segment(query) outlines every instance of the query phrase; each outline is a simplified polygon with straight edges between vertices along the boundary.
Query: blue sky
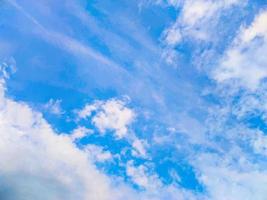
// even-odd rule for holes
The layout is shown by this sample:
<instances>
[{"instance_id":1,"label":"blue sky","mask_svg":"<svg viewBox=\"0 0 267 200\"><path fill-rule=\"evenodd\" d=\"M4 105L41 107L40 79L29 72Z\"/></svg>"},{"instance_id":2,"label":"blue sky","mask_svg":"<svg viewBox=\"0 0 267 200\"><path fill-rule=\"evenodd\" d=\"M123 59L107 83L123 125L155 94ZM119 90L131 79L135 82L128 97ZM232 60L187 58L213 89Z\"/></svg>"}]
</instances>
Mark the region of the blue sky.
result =
<instances>
[{"instance_id":1,"label":"blue sky","mask_svg":"<svg viewBox=\"0 0 267 200\"><path fill-rule=\"evenodd\" d=\"M116 1L80 0L45 0L36 1L28 0L1 0L0 5L0 155L0 199L11 200L73 199L89 200L150 199L161 200L165 199L184 200L264 200L267 195L267 134L267 106L266 99L267 55L267 2L259 0L121 0Z\"/></svg>"}]
</instances>

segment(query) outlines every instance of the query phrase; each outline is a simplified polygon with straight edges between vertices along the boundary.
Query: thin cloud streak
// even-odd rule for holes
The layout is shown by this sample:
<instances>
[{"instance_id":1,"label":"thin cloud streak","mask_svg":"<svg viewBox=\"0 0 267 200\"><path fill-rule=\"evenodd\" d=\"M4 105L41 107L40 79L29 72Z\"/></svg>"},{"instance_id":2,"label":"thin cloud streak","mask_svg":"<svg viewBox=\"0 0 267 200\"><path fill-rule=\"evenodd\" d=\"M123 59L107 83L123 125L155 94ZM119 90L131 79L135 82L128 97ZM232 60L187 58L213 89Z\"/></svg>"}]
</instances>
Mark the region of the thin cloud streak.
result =
<instances>
[{"instance_id":1,"label":"thin cloud streak","mask_svg":"<svg viewBox=\"0 0 267 200\"><path fill-rule=\"evenodd\" d=\"M29 13L15 1L11 0L7 0L9 3L19 11L28 19L35 25L36 25L39 30L41 34L39 35L41 36L47 41L58 47L71 53L75 55L76 56L80 56L82 53L82 55L91 57L96 60L105 65L110 66L122 72L127 73L127 71L125 70L118 64L99 53L97 51L90 47L73 38L59 32L54 31L46 29L42 24Z\"/></svg>"}]
</instances>

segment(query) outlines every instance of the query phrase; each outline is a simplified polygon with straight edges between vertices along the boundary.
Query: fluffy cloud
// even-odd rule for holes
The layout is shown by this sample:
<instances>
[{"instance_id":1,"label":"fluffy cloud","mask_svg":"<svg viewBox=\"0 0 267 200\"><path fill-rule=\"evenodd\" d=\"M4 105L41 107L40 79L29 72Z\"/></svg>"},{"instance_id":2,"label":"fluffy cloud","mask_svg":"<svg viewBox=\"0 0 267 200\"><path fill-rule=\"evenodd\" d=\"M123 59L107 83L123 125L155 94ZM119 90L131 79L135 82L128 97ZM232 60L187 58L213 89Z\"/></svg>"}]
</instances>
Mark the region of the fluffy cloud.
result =
<instances>
[{"instance_id":1,"label":"fluffy cloud","mask_svg":"<svg viewBox=\"0 0 267 200\"><path fill-rule=\"evenodd\" d=\"M236 7L241 7L245 5L247 1L233 0L175 0L166 1L172 6L174 6L178 14L176 19L174 23L163 31L162 37L162 41L165 47L165 51L163 52L163 56L167 63L175 64L179 58L179 54L174 51L175 47L182 43L184 41L189 41L200 42L209 42L216 43L218 40L218 32L222 32L219 27L220 25L222 15L226 12Z\"/></svg>"},{"instance_id":2,"label":"fluffy cloud","mask_svg":"<svg viewBox=\"0 0 267 200\"><path fill-rule=\"evenodd\" d=\"M266 37L267 31L267 27L266 23L267 19L267 11L262 11L262 12L258 14L252 23L249 27L242 30L240 37L241 41L245 43L248 42L252 41L254 38L259 37Z\"/></svg>"},{"instance_id":3,"label":"fluffy cloud","mask_svg":"<svg viewBox=\"0 0 267 200\"><path fill-rule=\"evenodd\" d=\"M135 138L132 143L132 147L133 147L132 151L132 155L145 158L147 157L147 154L146 149L148 145L147 141L136 138Z\"/></svg>"},{"instance_id":4,"label":"fluffy cloud","mask_svg":"<svg viewBox=\"0 0 267 200\"><path fill-rule=\"evenodd\" d=\"M216 24L218 19L220 16L221 12L241 3L241 0L217 0L219 1L211 0L189 0L181 1L178 0L174 1L169 1L170 4L176 7L181 8L181 12L178 16L175 23L165 31L164 36L165 34L165 41L167 45L175 46L181 41L184 36L202 40L209 40L212 26Z\"/></svg>"},{"instance_id":5,"label":"fluffy cloud","mask_svg":"<svg viewBox=\"0 0 267 200\"><path fill-rule=\"evenodd\" d=\"M127 164L126 168L126 172L133 182L140 187L141 187L145 188L149 190L153 189L160 188L162 183L161 182L157 176L152 174L151 176L148 171L149 171L148 167L147 167L144 165L135 166L133 163L133 161L129 161Z\"/></svg>"},{"instance_id":6,"label":"fluffy cloud","mask_svg":"<svg viewBox=\"0 0 267 200\"><path fill-rule=\"evenodd\" d=\"M112 160L112 155L109 151L105 151L103 148L103 147L91 144L87 145L86 144L85 150L88 154L91 159L92 160L96 162L103 162Z\"/></svg>"},{"instance_id":7,"label":"fluffy cloud","mask_svg":"<svg viewBox=\"0 0 267 200\"><path fill-rule=\"evenodd\" d=\"M8 200L14 199L18 200L31 199L39 200L46 199L68 199L101 200L120 199L120 196L124 196L123 199L128 198L124 193L122 188L119 192L113 189L111 180L97 170L93 164L88 160L87 153L78 149L72 142L71 138L65 135L55 133L48 123L44 120L41 114L32 110L30 107L23 103L14 101L5 97L4 81L1 79L0 90L0 155L1 159L0 166L0 174L1 178L0 185L0 198Z\"/></svg>"},{"instance_id":8,"label":"fluffy cloud","mask_svg":"<svg viewBox=\"0 0 267 200\"><path fill-rule=\"evenodd\" d=\"M101 111L97 113L97 114L92 120L93 122L100 131L103 132L108 129L115 130L116 136L119 138L124 137L128 130L127 127L133 120L134 118L134 112L123 105L126 103L116 100L112 100L105 103L101 106Z\"/></svg>"},{"instance_id":9,"label":"fluffy cloud","mask_svg":"<svg viewBox=\"0 0 267 200\"><path fill-rule=\"evenodd\" d=\"M235 161L228 159L230 158L220 156L220 158L210 154L207 154L199 156L198 161L198 168L200 168L202 172L200 179L205 184L207 189L209 193L210 199L217 200L242 200L261 200L266 198L267 192L266 188L267 180L267 174L266 170L259 169L257 166L249 162L243 156L239 156Z\"/></svg>"},{"instance_id":10,"label":"fluffy cloud","mask_svg":"<svg viewBox=\"0 0 267 200\"><path fill-rule=\"evenodd\" d=\"M79 119L85 119L89 117L91 117L92 113L98 109L102 104L102 102L98 101L93 104L89 104L85 105L83 109L79 111L78 111L77 115L78 114Z\"/></svg>"},{"instance_id":11,"label":"fluffy cloud","mask_svg":"<svg viewBox=\"0 0 267 200\"><path fill-rule=\"evenodd\" d=\"M135 115L134 111L126 107L126 102L122 100L121 100L112 99L105 102L106 101L98 101L92 104L89 104L85 106L82 110L78 112L78 116L81 118L86 118L91 117L93 111L96 114L92 117L91 121L101 133L105 133L108 129L114 131L115 135L117 138L121 138L125 136L128 132L128 127L133 121L135 117Z\"/></svg>"},{"instance_id":12,"label":"fluffy cloud","mask_svg":"<svg viewBox=\"0 0 267 200\"><path fill-rule=\"evenodd\" d=\"M93 133L93 130L87 128L82 126L80 126L78 127L72 131L71 135L70 136L73 141L80 139L86 136L87 135L89 135Z\"/></svg>"},{"instance_id":13,"label":"fluffy cloud","mask_svg":"<svg viewBox=\"0 0 267 200\"><path fill-rule=\"evenodd\" d=\"M232 45L225 54L221 60L218 67L214 72L214 77L218 82L222 82L235 79L239 81L241 85L249 89L254 90L258 87L260 83L267 75L267 57L263 52L267 52L267 26L266 22L267 18L267 11L261 11L255 18L251 25L247 27L242 27L239 34L236 38Z\"/></svg>"}]
</instances>

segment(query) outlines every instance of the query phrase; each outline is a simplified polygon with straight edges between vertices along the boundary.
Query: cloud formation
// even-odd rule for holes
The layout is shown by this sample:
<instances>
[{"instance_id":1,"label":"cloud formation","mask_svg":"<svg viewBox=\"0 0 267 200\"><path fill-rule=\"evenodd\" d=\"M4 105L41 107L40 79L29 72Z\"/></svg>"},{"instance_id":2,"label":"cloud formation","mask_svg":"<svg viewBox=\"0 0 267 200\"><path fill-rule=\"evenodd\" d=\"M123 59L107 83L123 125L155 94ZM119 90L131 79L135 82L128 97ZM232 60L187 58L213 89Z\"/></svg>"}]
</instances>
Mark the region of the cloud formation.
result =
<instances>
[{"instance_id":1,"label":"cloud formation","mask_svg":"<svg viewBox=\"0 0 267 200\"><path fill-rule=\"evenodd\" d=\"M83 150L78 149L70 136L64 134L56 133L52 128L45 120L40 113L33 110L26 104L22 102L17 102L5 96L5 81L1 78L0 91L0 155L1 159L0 166L0 174L1 178L0 183L0 198L7 200L30 200L28 199L40 200L49 199L54 200L61 199L72 200L76 199L87 200L99 200L140 199L144 200L153 199L157 200L165 198L173 199L177 199L177 194L181 194L179 200L190 196L190 193L183 192L170 187L157 187L156 191L152 190L148 190L144 192L133 191L130 187L100 172L93 163L96 162L102 162L111 159L112 155L108 152L104 152L101 147L90 145ZM146 177L142 167L134 168L130 163L127 167L127 172L133 179L136 183L146 187L155 182L149 179L153 177Z\"/></svg>"},{"instance_id":2,"label":"cloud formation","mask_svg":"<svg viewBox=\"0 0 267 200\"><path fill-rule=\"evenodd\" d=\"M123 191L113 188L111 180L99 171L96 168L88 158L87 153L77 148L69 136L61 134L55 132L42 116L41 114L33 110L25 103L13 101L5 96L5 88L3 79L1 79L0 90L0 155L1 159L0 166L1 185L0 194L1 199L13 199L20 200L33 199L37 200L46 199L68 199L101 200L120 199L120 195L124 196Z\"/></svg>"},{"instance_id":3,"label":"cloud formation","mask_svg":"<svg viewBox=\"0 0 267 200\"><path fill-rule=\"evenodd\" d=\"M196 0L189 0L181 1L178 0L174 1L169 1L170 4L182 10L178 16L174 24L166 30L165 35L165 42L169 45L175 46L180 43L183 37L191 37L198 40L202 40L207 41L211 40L211 36L210 34L218 22L221 14L228 9L232 8L234 6L240 5L245 3L245 1L241 2L240 0Z\"/></svg>"},{"instance_id":4,"label":"cloud formation","mask_svg":"<svg viewBox=\"0 0 267 200\"><path fill-rule=\"evenodd\" d=\"M105 133L108 130L114 131L115 135L117 138L121 138L125 136L128 132L128 127L133 121L135 117L135 115L134 111L126 107L126 102L122 100L110 99L112 100L102 101L96 101L95 103L91 104L87 104L82 110L78 111L78 115L80 119L91 117L93 111L95 113L94 117L93 115L91 121L95 126L101 133Z\"/></svg>"},{"instance_id":5,"label":"cloud formation","mask_svg":"<svg viewBox=\"0 0 267 200\"><path fill-rule=\"evenodd\" d=\"M221 82L232 79L236 79L240 81L241 85L249 89L255 90L259 85L261 81L267 76L267 72L266 68L267 64L267 59L263 52L266 52L267 48L267 27L266 23L267 17L267 11L264 10L257 14L257 15L252 23L247 27L241 27L239 34L236 37L232 45L226 52L224 56L221 60L217 69L215 69L214 76L215 80Z\"/></svg>"}]
</instances>

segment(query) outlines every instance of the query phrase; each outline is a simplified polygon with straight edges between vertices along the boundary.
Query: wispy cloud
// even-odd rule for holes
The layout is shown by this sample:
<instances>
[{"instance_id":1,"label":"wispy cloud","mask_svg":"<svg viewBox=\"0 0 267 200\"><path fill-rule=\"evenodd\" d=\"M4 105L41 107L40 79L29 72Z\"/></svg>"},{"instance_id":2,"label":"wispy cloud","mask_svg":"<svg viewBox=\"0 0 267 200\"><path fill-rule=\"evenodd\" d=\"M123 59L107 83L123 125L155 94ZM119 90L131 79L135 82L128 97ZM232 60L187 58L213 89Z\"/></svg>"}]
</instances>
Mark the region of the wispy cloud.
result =
<instances>
[{"instance_id":1,"label":"wispy cloud","mask_svg":"<svg viewBox=\"0 0 267 200\"><path fill-rule=\"evenodd\" d=\"M218 68L215 69L214 76L216 80L220 82L225 81L231 79L238 79L241 83L241 85L253 90L257 88L262 80L267 76L267 72L266 68L267 62L266 56L261 53L265 52L267 48L267 28L266 24L267 16L267 11L261 11L255 18L251 25L248 27L242 27L239 34L236 38L232 45L225 54L220 63Z\"/></svg>"},{"instance_id":2,"label":"wispy cloud","mask_svg":"<svg viewBox=\"0 0 267 200\"><path fill-rule=\"evenodd\" d=\"M91 57L104 65L107 65L114 68L119 70L124 71L118 64L111 60L106 57L87 45L81 42L74 38L70 37L63 33L52 30L46 28L36 19L28 12L14 0L8 0L8 2L24 15L26 18L38 28L38 35L47 41L55 45L63 50L65 50L76 56L87 56Z\"/></svg>"}]
</instances>

